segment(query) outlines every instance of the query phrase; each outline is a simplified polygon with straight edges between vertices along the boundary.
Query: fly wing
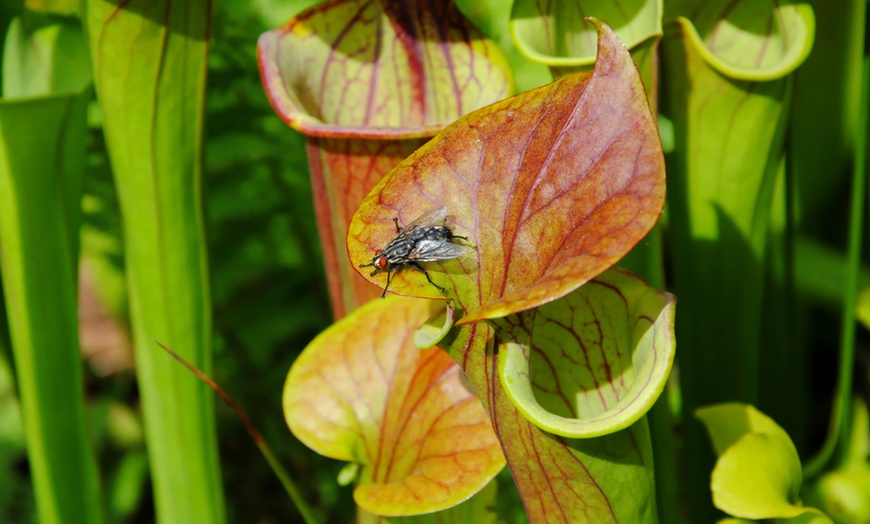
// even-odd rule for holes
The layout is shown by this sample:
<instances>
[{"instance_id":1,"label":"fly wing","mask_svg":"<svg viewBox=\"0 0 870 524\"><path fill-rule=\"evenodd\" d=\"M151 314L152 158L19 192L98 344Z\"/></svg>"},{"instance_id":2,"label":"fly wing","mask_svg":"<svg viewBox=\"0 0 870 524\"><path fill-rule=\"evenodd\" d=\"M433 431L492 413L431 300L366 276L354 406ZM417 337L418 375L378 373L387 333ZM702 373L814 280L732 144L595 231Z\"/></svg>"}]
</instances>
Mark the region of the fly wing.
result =
<instances>
[{"instance_id":1,"label":"fly wing","mask_svg":"<svg viewBox=\"0 0 870 524\"><path fill-rule=\"evenodd\" d=\"M413 250L409 253L407 258L412 261L419 262L425 262L456 259L471 251L468 247L448 242L436 240L422 240L417 242Z\"/></svg>"},{"instance_id":2,"label":"fly wing","mask_svg":"<svg viewBox=\"0 0 870 524\"><path fill-rule=\"evenodd\" d=\"M442 221L445 219L447 212L445 206L440 206L424 213L403 227L405 230L409 230L417 226L421 226L425 227L427 226L442 225Z\"/></svg>"}]
</instances>

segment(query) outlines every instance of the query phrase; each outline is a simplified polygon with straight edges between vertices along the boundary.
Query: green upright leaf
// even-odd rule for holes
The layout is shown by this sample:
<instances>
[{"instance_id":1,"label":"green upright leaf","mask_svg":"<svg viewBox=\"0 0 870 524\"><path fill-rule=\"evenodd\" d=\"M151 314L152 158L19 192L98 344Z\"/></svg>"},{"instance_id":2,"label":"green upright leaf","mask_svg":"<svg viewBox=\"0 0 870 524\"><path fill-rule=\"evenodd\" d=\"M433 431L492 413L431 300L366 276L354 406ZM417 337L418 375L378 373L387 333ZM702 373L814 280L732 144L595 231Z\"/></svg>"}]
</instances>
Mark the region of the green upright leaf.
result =
<instances>
[{"instance_id":1,"label":"green upright leaf","mask_svg":"<svg viewBox=\"0 0 870 524\"><path fill-rule=\"evenodd\" d=\"M0 101L0 263L28 447L28 453L40 522L102 522L96 460L87 440L77 323L78 238L86 130L86 107L91 95L86 75L70 73L77 70L87 72L81 29L57 23L29 32L18 19L11 27L4 50L4 86L6 98Z\"/></svg>"},{"instance_id":2,"label":"green upright leaf","mask_svg":"<svg viewBox=\"0 0 870 524\"><path fill-rule=\"evenodd\" d=\"M137 0L121 3L105 0L89 0L85 17L107 141L124 221L125 254L139 387L142 399L157 518L161 522L222 522L225 518L214 423L214 405L211 391L156 346L154 339L175 349L184 358L207 373L211 367L211 317L200 192L203 97L212 5L210 1L177 2Z\"/></svg>"},{"instance_id":3,"label":"green upright leaf","mask_svg":"<svg viewBox=\"0 0 870 524\"><path fill-rule=\"evenodd\" d=\"M689 17L681 17L667 25L662 45L668 116L674 121L675 149L668 162L668 203L675 293L680 297L681 375L682 394L690 411L701 405L732 400L757 403L760 383L762 316L766 250L776 181L782 174L785 128L792 91L791 73L804 61L813 43L814 21L811 8L799 2L714 1L694 2ZM713 461L699 426L689 423L686 429L686 459L692 521L709 521L713 516L707 495L701 488Z\"/></svg>"}]
</instances>

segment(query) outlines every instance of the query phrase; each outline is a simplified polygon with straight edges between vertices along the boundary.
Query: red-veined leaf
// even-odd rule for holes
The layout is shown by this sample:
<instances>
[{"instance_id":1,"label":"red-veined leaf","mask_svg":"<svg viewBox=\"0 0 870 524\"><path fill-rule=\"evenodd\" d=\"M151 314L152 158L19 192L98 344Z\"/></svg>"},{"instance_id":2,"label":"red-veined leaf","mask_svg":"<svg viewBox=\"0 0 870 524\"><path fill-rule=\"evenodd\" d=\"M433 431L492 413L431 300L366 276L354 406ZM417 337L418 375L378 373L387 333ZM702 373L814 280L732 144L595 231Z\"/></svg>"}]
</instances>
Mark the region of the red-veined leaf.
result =
<instances>
[{"instance_id":1,"label":"red-veined leaf","mask_svg":"<svg viewBox=\"0 0 870 524\"><path fill-rule=\"evenodd\" d=\"M506 459L523 501L530 522L577 523L650 522L654 520L652 451L645 419L626 429L601 437L589 439L572 439L553 435L534 425L510 398L499 376L504 347L497 330L487 323L476 323L465 327L450 347L451 355L461 363L473 387L477 390L492 416L493 426L501 441Z\"/></svg>"},{"instance_id":2,"label":"red-veined leaf","mask_svg":"<svg viewBox=\"0 0 870 524\"><path fill-rule=\"evenodd\" d=\"M378 184L360 207L349 225L348 249L354 266L366 263L396 235L391 218L406 224L430 208L445 206L452 217L455 234L467 236L475 252L456 260L429 264L433 279L453 293L467 314L458 323L501 317L546 303L567 294L612 265L650 230L664 206L664 164L655 120L651 114L640 77L624 45L606 25L596 21L599 34L598 60L593 72L576 74L469 114L457 121L403 162ZM417 272L401 271L393 276L391 289L400 294L440 298L440 293ZM367 278L383 287L386 277L382 274Z\"/></svg>"},{"instance_id":3,"label":"red-veined leaf","mask_svg":"<svg viewBox=\"0 0 870 524\"><path fill-rule=\"evenodd\" d=\"M393 299L370 302L327 329L308 346L291 368L284 391L284 411L290 429L306 445L326 456L362 464L361 480L354 493L357 504L367 511L379 515L414 515L444 509L459 503L483 487L504 466L504 458L487 416L479 400L460 379L461 370L447 354L438 348L417 350L412 341L413 332L442 304L418 300Z\"/></svg>"},{"instance_id":4,"label":"red-veined leaf","mask_svg":"<svg viewBox=\"0 0 870 524\"><path fill-rule=\"evenodd\" d=\"M611 434L632 425L648 411L663 391L672 366L675 352L675 341L673 332L675 299L672 295L654 290L632 273L615 268L600 275L572 293L556 301L496 322L500 336L499 374L506 392L525 417L544 430L567 437L588 438Z\"/></svg>"},{"instance_id":5,"label":"red-veined leaf","mask_svg":"<svg viewBox=\"0 0 870 524\"><path fill-rule=\"evenodd\" d=\"M312 7L278 28L263 34L258 41L258 56L264 88L275 110L286 123L307 135L313 191L334 313L337 318L381 293L352 269L345 255L346 226L354 210L382 176L443 127L465 113L510 95L514 91L510 68L500 50L461 15L452 1L405 1L336 0Z\"/></svg>"}]
</instances>

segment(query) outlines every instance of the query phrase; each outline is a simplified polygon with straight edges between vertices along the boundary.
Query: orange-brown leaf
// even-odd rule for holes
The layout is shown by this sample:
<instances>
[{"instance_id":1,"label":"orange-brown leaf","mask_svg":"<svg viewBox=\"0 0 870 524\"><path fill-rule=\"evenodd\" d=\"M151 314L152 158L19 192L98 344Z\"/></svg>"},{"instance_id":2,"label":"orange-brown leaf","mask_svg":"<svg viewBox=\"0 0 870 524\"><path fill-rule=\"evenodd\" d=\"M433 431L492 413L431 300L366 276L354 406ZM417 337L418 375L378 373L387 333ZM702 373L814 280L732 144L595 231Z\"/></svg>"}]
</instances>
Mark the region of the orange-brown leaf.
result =
<instances>
[{"instance_id":1,"label":"orange-brown leaf","mask_svg":"<svg viewBox=\"0 0 870 524\"><path fill-rule=\"evenodd\" d=\"M393 299L369 303L330 327L310 344L291 368L284 391L284 411L290 430L306 445L326 456L361 463L364 467L354 495L356 502L368 512L381 515L412 515L448 508L466 499L484 486L504 466L504 458L486 413L478 399L462 381L460 369L448 355L438 348L419 351L412 343L413 332L432 315L433 303L419 300Z\"/></svg>"},{"instance_id":2,"label":"orange-brown leaf","mask_svg":"<svg viewBox=\"0 0 870 524\"><path fill-rule=\"evenodd\" d=\"M640 77L625 46L607 26L599 23L599 53L594 72L569 76L543 87L475 111L450 126L396 168L372 191L354 216L349 227L348 248L354 266L370 261L374 251L380 249L395 236L392 217L405 224L429 209L443 205L453 217L454 233L468 237L475 253L453 261L428 265L435 281L452 292L467 313L460 323L505 316L561 297L611 266L642 238L656 222L665 202L664 163L655 120L651 114ZM438 291L416 272L403 271L396 274L390 287L398 293L440 298ZM383 286L386 278L380 274L369 279Z\"/></svg>"}]
</instances>

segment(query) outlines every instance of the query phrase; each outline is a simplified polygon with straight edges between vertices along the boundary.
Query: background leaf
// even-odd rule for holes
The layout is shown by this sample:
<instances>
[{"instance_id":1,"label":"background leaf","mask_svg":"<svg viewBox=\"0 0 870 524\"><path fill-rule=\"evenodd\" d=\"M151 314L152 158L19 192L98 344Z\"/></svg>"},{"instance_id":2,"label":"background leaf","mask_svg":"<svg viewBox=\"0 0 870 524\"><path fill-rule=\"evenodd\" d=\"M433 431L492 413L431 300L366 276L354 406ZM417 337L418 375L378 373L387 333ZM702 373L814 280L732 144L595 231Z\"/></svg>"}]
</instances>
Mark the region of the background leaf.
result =
<instances>
[{"instance_id":1,"label":"background leaf","mask_svg":"<svg viewBox=\"0 0 870 524\"><path fill-rule=\"evenodd\" d=\"M745 518L757 519L787 517L793 517L803 512L805 508L799 508L794 504L800 484L800 463L795 450L789 441L765 433L750 433L745 435L722 453L713 471L711 485L714 503L716 507L730 514Z\"/></svg>"},{"instance_id":2,"label":"background leaf","mask_svg":"<svg viewBox=\"0 0 870 524\"><path fill-rule=\"evenodd\" d=\"M731 515L748 519L798 519L794 522L831 522L828 518L815 509L803 506L798 499L801 480L801 466L797 451L787 433L774 421L750 405L734 403L725 403L698 409L695 414L706 426L719 457L713 470L711 484L714 506Z\"/></svg>"},{"instance_id":3,"label":"background leaf","mask_svg":"<svg viewBox=\"0 0 870 524\"><path fill-rule=\"evenodd\" d=\"M7 315L16 376L9 384L17 383L32 483L40 522L54 523L67 521L102 522L98 466L87 431L76 305L82 184L85 159L86 115L90 91L84 39L80 27L71 24L19 18L12 22L3 50L3 99L0 103L0 264L6 308L0 310L4 320ZM29 497L5 485L3 489L24 500L15 501L25 508L30 504ZM18 410L6 399L3 410L13 417ZM3 426L15 424L4 415ZM6 516L0 507L0 520Z\"/></svg>"},{"instance_id":4,"label":"background leaf","mask_svg":"<svg viewBox=\"0 0 870 524\"><path fill-rule=\"evenodd\" d=\"M303 12L279 28L262 34L257 45L263 85L275 110L285 122L308 136L308 153L319 232L322 242L334 315L336 319L380 294L377 289L356 274L345 254L346 225L355 209L376 183L397 164L448 123L469 112L513 93L513 79L507 62L497 45L484 37L460 12L452 1L375 2L359 0L341 0L321 4Z\"/></svg>"},{"instance_id":5,"label":"background leaf","mask_svg":"<svg viewBox=\"0 0 870 524\"><path fill-rule=\"evenodd\" d=\"M678 23L683 26L689 45L694 46L709 65L726 76L743 80L762 81L780 78L792 72L803 63L813 46L815 29L815 20L812 8L806 2L789 0L784 2L750 0L733 2L726 0L716 0L708 2L700 2L684 17L678 17Z\"/></svg>"},{"instance_id":6,"label":"background leaf","mask_svg":"<svg viewBox=\"0 0 870 524\"><path fill-rule=\"evenodd\" d=\"M213 392L153 343L156 339L208 374L212 368L212 317L201 193L202 126L212 9L211 0L189 2L88 0L84 16L106 139L123 218L125 260L138 383L141 394L157 519L162 522L208 521L219 524L226 519L219 463Z\"/></svg>"},{"instance_id":7,"label":"background leaf","mask_svg":"<svg viewBox=\"0 0 870 524\"><path fill-rule=\"evenodd\" d=\"M592 66L595 62L597 47L597 35L593 27L584 22L584 18L593 16L605 22L612 27L629 49L633 49L644 41L662 36L662 0L622 0L618 2L593 0L556 1L544 3L527 0L518 0L513 3L511 18L511 28L518 48L532 60L554 66Z\"/></svg>"}]
</instances>

